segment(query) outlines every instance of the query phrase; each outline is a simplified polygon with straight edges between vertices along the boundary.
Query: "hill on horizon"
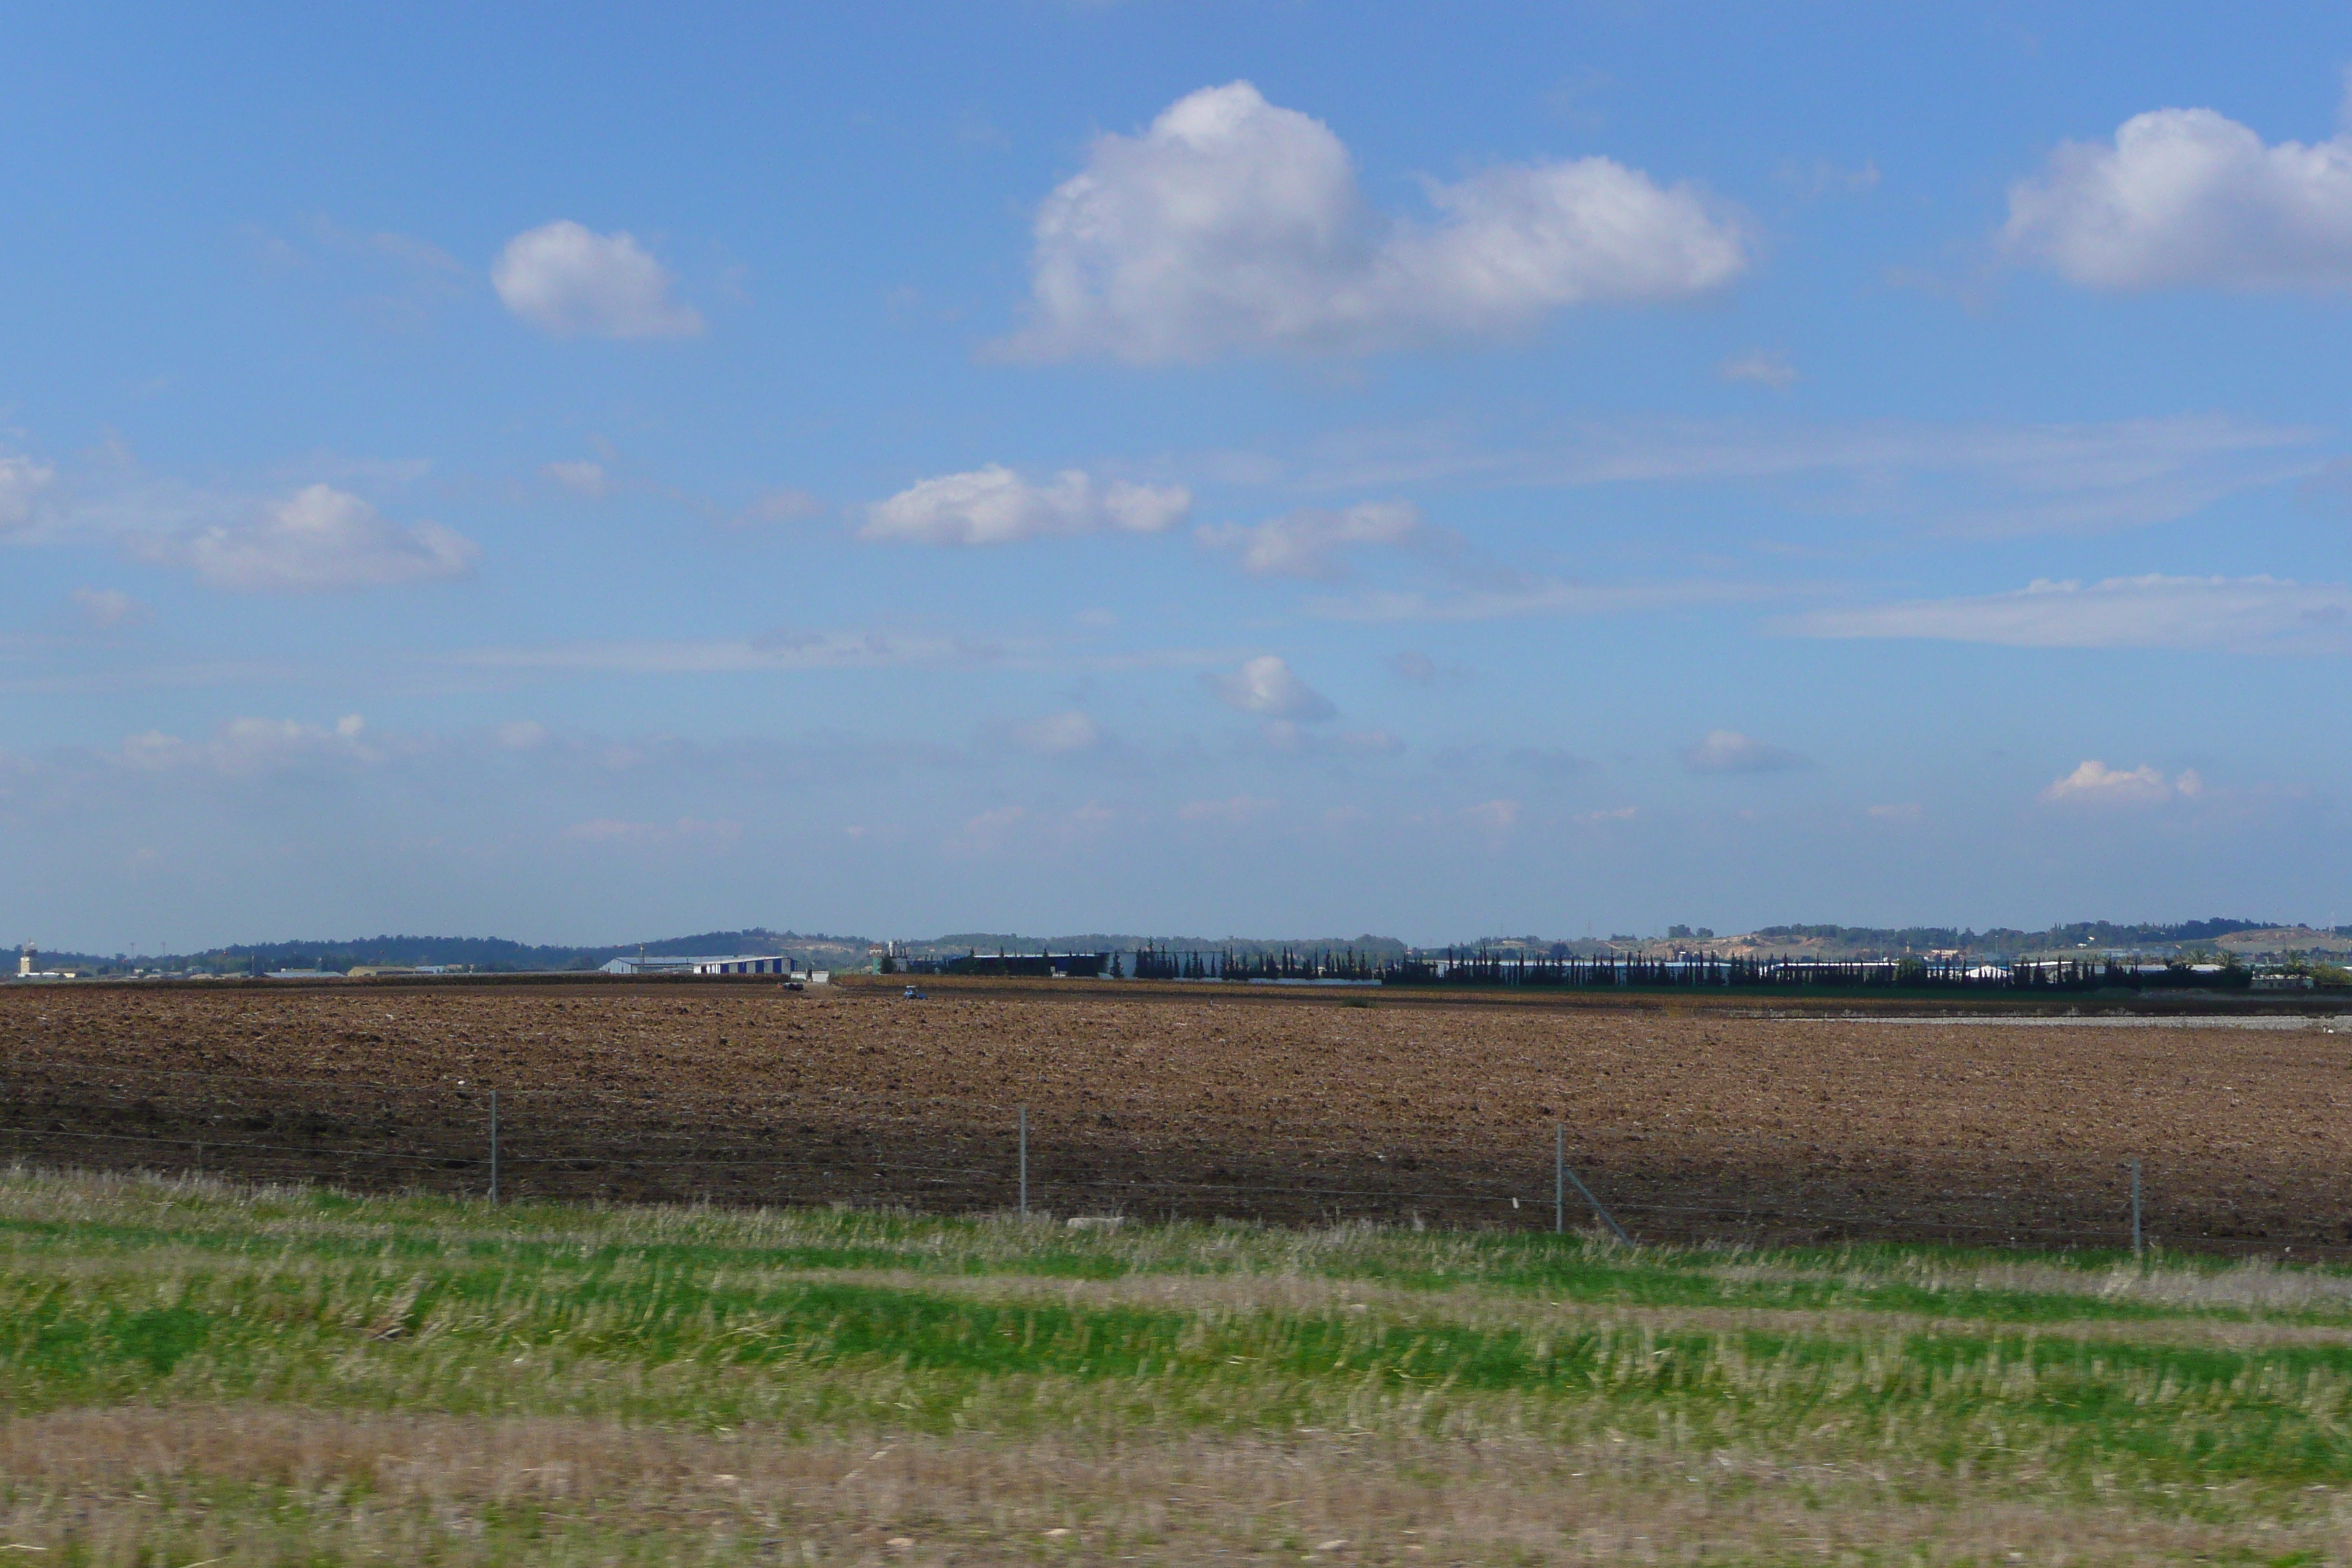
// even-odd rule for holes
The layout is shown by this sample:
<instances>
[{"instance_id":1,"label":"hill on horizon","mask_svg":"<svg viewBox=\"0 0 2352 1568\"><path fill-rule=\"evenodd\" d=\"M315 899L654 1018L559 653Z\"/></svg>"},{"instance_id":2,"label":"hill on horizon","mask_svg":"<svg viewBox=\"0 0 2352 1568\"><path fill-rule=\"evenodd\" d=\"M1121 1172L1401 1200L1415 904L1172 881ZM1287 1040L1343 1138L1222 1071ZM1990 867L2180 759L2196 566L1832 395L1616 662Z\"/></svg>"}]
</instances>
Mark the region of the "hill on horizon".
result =
<instances>
[{"instance_id":1,"label":"hill on horizon","mask_svg":"<svg viewBox=\"0 0 2352 1568\"><path fill-rule=\"evenodd\" d=\"M115 973L137 968L229 973L289 969L348 970L355 966L448 966L485 973L586 972L621 956L681 957L740 953L785 954L837 969L859 966L876 942L864 936L754 927L601 945L529 944L500 938L399 935L234 944L185 954L100 954L37 949L36 966ZM2318 929L2270 921L2214 917L2175 923L2077 921L2038 931L1935 927L1877 928L1822 924L1768 925L1742 933L1696 936L1585 938L1486 937L1454 945L1456 951L1533 952L1585 956L1673 949L1832 958L1868 958L1938 951L2012 955L2064 952L2130 951L2160 955L2275 941L2272 946L2352 944L2352 925ZM1279 953L1354 952L1380 963L1447 948L1412 948L1397 938L1371 934L1298 939L1158 936L1100 932L1035 937L975 931L897 942L906 956L943 957L972 952L1132 952L1144 945L1172 952Z\"/></svg>"},{"instance_id":2,"label":"hill on horizon","mask_svg":"<svg viewBox=\"0 0 2352 1568\"><path fill-rule=\"evenodd\" d=\"M674 957L782 952L815 956L837 967L851 955L861 961L871 943L865 938L752 928L597 946L522 943L504 939L408 935L233 944L184 955L101 955L40 950L36 961L42 965L117 971L130 966L227 973L308 968L346 970L357 965L464 967L485 973L591 971L614 957L636 955Z\"/></svg>"}]
</instances>

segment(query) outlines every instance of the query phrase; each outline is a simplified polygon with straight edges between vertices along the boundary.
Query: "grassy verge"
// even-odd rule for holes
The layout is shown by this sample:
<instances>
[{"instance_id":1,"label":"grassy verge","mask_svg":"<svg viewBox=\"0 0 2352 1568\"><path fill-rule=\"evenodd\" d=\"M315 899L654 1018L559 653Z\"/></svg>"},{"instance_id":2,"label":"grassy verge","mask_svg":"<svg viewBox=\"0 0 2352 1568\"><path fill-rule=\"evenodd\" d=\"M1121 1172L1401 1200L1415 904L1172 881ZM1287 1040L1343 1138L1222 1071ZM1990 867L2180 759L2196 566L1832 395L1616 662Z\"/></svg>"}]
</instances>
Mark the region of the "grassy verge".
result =
<instances>
[{"instance_id":1,"label":"grassy verge","mask_svg":"<svg viewBox=\"0 0 2352 1568\"><path fill-rule=\"evenodd\" d=\"M1628 1251L1594 1240L1350 1228L1310 1233L1190 1226L1081 1232L1038 1221L949 1221L852 1213L510 1207L16 1172L0 1184L0 1545L43 1563L1159 1562L1315 1557L1402 1562L2337 1561L2352 1550L2337 1488L2352 1477L2352 1274L2320 1268L1885 1248L1818 1252Z\"/></svg>"}]
</instances>

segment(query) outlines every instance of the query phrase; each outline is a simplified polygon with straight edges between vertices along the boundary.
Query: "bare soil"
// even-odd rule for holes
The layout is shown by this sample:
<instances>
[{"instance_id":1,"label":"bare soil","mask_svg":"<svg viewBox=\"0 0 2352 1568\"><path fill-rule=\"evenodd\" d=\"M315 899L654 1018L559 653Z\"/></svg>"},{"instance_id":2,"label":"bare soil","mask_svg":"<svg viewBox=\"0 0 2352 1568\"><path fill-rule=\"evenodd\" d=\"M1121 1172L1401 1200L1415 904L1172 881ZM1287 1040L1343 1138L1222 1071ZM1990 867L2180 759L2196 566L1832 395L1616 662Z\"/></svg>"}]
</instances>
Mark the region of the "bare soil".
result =
<instances>
[{"instance_id":1,"label":"bare soil","mask_svg":"<svg viewBox=\"0 0 2352 1568\"><path fill-rule=\"evenodd\" d=\"M1509 1006L1146 985L957 987L909 1001L893 985L715 984L245 987L31 986L0 990L0 1152L46 1163L203 1169L385 1189L487 1190L491 1090L497 1090L502 1196L904 1205L929 1211L1005 1209L1018 1201L1018 1108L1028 1108L1030 1202L1057 1214L1319 1221L1357 1217L1541 1229L1553 1223L1554 1126L1566 1126L1570 1164L1641 1240L1870 1238L2113 1247L2128 1241L2127 1160L2143 1159L2148 1234L2163 1246L2336 1253L2352 1246L2352 1034L2333 1021L2067 1023L1766 1016L1750 1002ZM1592 1223L1570 1189L1569 1223Z\"/></svg>"}]
</instances>

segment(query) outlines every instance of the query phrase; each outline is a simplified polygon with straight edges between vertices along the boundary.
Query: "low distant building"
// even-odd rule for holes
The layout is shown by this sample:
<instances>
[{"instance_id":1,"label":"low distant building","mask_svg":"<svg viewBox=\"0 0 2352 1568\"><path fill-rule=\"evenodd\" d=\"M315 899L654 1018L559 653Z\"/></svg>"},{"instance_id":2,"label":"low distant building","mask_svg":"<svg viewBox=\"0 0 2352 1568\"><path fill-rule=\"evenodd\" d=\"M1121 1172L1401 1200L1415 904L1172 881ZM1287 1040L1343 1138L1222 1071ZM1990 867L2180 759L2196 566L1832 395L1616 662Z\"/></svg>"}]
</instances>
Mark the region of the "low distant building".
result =
<instances>
[{"instance_id":1,"label":"low distant building","mask_svg":"<svg viewBox=\"0 0 2352 1568\"><path fill-rule=\"evenodd\" d=\"M973 954L946 961L940 971L947 974L1034 977L1040 978L1099 978L1108 970L1110 955L1104 952L1056 954Z\"/></svg>"},{"instance_id":2,"label":"low distant building","mask_svg":"<svg viewBox=\"0 0 2352 1568\"><path fill-rule=\"evenodd\" d=\"M682 973L690 972L697 960L684 957L650 957L641 954L635 957L617 957L602 965L600 972L618 975Z\"/></svg>"},{"instance_id":3,"label":"low distant building","mask_svg":"<svg viewBox=\"0 0 2352 1568\"><path fill-rule=\"evenodd\" d=\"M698 975L747 974L767 974L788 975L793 972L789 958L775 956L735 955L721 957L698 958L690 961L690 973Z\"/></svg>"},{"instance_id":4,"label":"low distant building","mask_svg":"<svg viewBox=\"0 0 2352 1568\"><path fill-rule=\"evenodd\" d=\"M601 973L620 975L693 975L697 976L767 975L824 984L831 978L828 971L795 969L792 958L777 955L641 956L614 958L601 966Z\"/></svg>"}]
</instances>

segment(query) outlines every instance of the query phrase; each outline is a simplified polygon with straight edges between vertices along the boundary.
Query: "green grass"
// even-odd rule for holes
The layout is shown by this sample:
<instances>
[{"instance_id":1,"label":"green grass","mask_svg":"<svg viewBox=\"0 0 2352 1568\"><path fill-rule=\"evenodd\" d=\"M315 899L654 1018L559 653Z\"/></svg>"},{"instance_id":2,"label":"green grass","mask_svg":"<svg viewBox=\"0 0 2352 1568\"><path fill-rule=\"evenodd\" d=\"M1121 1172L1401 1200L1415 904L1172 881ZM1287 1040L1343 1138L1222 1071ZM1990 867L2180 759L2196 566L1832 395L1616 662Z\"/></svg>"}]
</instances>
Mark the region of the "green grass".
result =
<instances>
[{"instance_id":1,"label":"green grass","mask_svg":"<svg viewBox=\"0 0 2352 1568\"><path fill-rule=\"evenodd\" d=\"M1189 1225L1086 1234L1045 1222L940 1220L848 1212L743 1213L519 1206L16 1173L0 1180L0 1407L15 1426L115 1410L286 1411L312 1421L431 1417L728 1441L748 1433L814 1453L904 1440L948 1450L1051 1443L1129 1454L1139 1445L1283 1445L1333 1433L1443 1468L1467 1445L1612 1462L1638 1492L1645 1465L1728 1510L1811 1496L1813 1508L2036 1509L2086 1529L2108 1512L2243 1538L2248 1561L2335 1560L2331 1489L2352 1476L2352 1275L2324 1268L1886 1247L1760 1252L1627 1250L1591 1239L1351 1229L1307 1233ZM278 1529L299 1561L341 1561L352 1495L212 1473L198 1456L173 1481L215 1531ZM628 1560L627 1531L598 1512L478 1503L463 1542L425 1531L449 1561ZM68 1522L90 1513L68 1476L0 1483L38 1544L112 1562Z\"/></svg>"}]
</instances>

